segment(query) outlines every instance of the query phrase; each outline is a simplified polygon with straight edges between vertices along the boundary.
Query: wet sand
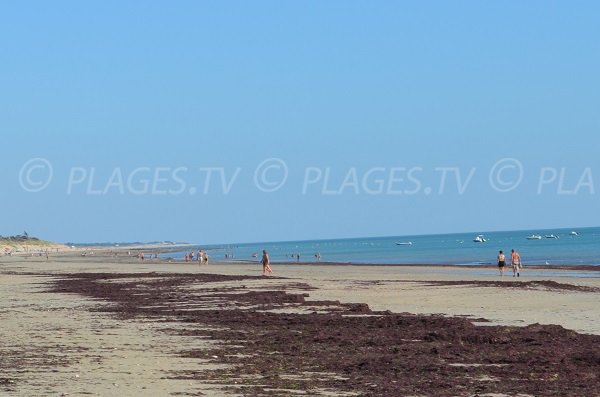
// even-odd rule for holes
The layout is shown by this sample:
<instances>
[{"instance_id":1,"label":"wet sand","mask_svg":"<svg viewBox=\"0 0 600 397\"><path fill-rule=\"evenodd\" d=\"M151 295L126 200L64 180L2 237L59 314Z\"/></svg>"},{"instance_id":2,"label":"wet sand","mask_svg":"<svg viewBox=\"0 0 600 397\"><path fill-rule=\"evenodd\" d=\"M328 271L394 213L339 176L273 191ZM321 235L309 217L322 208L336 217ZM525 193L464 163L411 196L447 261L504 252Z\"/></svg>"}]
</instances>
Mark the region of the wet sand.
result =
<instances>
[{"instance_id":1,"label":"wet sand","mask_svg":"<svg viewBox=\"0 0 600 397\"><path fill-rule=\"evenodd\" d=\"M598 395L600 312L598 305L600 278L592 277L575 278L570 270L536 269L517 278L497 276L495 268L411 267L302 265L274 266L277 278L262 278L259 264L216 264L200 268L194 264L139 262L131 258L98 256L89 259L67 254L46 261L39 258L0 258L0 370L0 394L10 396L49 395L308 395L506 395Z\"/></svg>"}]
</instances>

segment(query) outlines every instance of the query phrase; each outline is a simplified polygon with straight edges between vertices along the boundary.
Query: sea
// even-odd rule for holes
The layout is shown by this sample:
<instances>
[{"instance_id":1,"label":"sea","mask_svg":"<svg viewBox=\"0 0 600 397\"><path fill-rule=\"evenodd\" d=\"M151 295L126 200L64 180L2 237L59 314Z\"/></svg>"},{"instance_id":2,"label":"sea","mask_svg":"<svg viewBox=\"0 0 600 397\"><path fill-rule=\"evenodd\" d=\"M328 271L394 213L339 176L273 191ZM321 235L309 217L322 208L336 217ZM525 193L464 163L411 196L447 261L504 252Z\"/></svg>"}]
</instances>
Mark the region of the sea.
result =
<instances>
[{"instance_id":1,"label":"sea","mask_svg":"<svg viewBox=\"0 0 600 397\"><path fill-rule=\"evenodd\" d=\"M358 264L422 264L493 265L500 250L504 251L510 259L511 248L517 250L521 255L523 264L558 266L600 265L600 226L591 228L549 229L422 235L415 235L318 240L209 245L195 246L194 250L202 249L208 251L212 261L260 261L263 249L268 251L272 262L328 262ZM184 251L165 253L161 256L180 260L193 248ZM474 242L480 234L484 242ZM534 235L542 238L532 239Z\"/></svg>"}]
</instances>

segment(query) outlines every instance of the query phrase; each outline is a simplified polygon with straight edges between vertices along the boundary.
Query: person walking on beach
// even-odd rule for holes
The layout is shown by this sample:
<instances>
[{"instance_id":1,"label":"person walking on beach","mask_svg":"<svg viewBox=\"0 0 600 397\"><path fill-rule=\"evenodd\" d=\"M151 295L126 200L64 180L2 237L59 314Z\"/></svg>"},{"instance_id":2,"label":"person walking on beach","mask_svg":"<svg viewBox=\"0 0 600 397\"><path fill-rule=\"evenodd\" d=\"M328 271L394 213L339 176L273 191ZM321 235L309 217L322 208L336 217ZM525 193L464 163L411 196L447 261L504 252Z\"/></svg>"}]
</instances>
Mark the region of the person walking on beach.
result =
<instances>
[{"instance_id":1,"label":"person walking on beach","mask_svg":"<svg viewBox=\"0 0 600 397\"><path fill-rule=\"evenodd\" d=\"M504 276L504 274L506 263L506 257L502 250L500 250L497 258L498 260L498 265L501 277L502 276Z\"/></svg>"},{"instance_id":2,"label":"person walking on beach","mask_svg":"<svg viewBox=\"0 0 600 397\"><path fill-rule=\"evenodd\" d=\"M272 273L272 270L270 266L270 258L268 252L265 250L263 250L262 262L263 268L263 276L267 276L267 275Z\"/></svg>"},{"instance_id":3,"label":"person walking on beach","mask_svg":"<svg viewBox=\"0 0 600 397\"><path fill-rule=\"evenodd\" d=\"M209 261L209 256L207 251L204 255L204 261L208 267Z\"/></svg>"},{"instance_id":4,"label":"person walking on beach","mask_svg":"<svg viewBox=\"0 0 600 397\"><path fill-rule=\"evenodd\" d=\"M513 272L513 277L520 277L520 268L522 267L521 262L521 257L519 253L513 249L512 248L511 259L511 264Z\"/></svg>"}]
</instances>

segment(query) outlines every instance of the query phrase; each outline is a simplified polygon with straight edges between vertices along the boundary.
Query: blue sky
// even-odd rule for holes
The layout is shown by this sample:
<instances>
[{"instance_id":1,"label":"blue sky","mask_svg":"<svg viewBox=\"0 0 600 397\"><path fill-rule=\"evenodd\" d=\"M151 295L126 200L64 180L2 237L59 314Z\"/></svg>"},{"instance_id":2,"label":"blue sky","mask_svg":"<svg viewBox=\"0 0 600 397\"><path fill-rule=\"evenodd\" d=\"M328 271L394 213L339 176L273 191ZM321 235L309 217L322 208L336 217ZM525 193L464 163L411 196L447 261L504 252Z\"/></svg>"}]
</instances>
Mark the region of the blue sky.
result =
<instances>
[{"instance_id":1,"label":"blue sky","mask_svg":"<svg viewBox=\"0 0 600 397\"><path fill-rule=\"evenodd\" d=\"M33 2L5 2L0 5L0 34L3 52L0 64L1 200L3 211L0 234L28 232L55 241L142 241L171 240L204 243L287 240L600 225L597 208L600 191L600 112L600 29L596 21L600 6L595 2L355 2L341 1L319 2ZM253 180L259 164L275 157L287 165L288 177L278 190L264 193ZM508 158L518 161L523 179L509 192L497 192L490 175L496 164ZM43 158L52 168L52 178L43 190L32 192L23 182L43 183L49 171L24 169L30 159ZM519 168L505 168L500 182L519 181ZM454 177L457 171L463 184L474 168L470 184L459 194ZM379 179L403 194L374 191ZM267 182L277 182L284 170L270 169L265 175ZM440 190L442 168L451 169L444 192ZM200 169L216 168L205 195L206 172ZM233 181L228 192L224 193L218 175ZM412 168L412 182L393 179ZM158 188L139 194L146 180ZM307 184L316 168L323 177Z\"/></svg>"}]
</instances>

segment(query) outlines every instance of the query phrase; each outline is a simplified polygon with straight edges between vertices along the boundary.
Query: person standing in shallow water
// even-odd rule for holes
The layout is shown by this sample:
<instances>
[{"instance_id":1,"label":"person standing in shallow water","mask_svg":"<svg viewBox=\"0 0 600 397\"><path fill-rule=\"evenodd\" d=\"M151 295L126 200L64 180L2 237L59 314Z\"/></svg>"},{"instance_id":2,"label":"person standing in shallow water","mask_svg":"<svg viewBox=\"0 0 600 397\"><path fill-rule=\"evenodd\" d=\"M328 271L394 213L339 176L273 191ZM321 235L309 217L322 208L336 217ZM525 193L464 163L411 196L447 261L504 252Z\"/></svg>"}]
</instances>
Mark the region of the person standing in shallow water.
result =
<instances>
[{"instance_id":1,"label":"person standing in shallow water","mask_svg":"<svg viewBox=\"0 0 600 397\"><path fill-rule=\"evenodd\" d=\"M512 248L511 259L511 264L513 272L513 277L520 277L520 268L522 267L521 262L521 257L519 253L513 249Z\"/></svg>"},{"instance_id":2,"label":"person standing in shallow water","mask_svg":"<svg viewBox=\"0 0 600 397\"><path fill-rule=\"evenodd\" d=\"M502 250L499 251L498 260L498 265L501 277L502 276L504 276L504 274L506 263L506 257Z\"/></svg>"},{"instance_id":3,"label":"person standing in shallow water","mask_svg":"<svg viewBox=\"0 0 600 397\"><path fill-rule=\"evenodd\" d=\"M262 262L263 268L263 276L265 276L272 273L272 270L270 266L270 258L268 252L265 250L263 250Z\"/></svg>"}]
</instances>

